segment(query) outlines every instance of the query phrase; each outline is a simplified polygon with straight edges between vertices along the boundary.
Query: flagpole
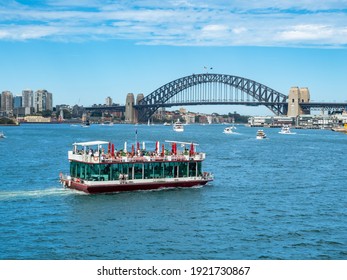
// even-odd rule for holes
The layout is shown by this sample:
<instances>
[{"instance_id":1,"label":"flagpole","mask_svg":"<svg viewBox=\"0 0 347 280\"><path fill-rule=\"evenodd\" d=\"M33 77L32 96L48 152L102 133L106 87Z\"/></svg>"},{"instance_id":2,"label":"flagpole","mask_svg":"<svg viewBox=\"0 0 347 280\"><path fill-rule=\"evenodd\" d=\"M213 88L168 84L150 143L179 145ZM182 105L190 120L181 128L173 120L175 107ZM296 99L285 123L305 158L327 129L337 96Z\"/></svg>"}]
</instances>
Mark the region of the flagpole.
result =
<instances>
[{"instance_id":1,"label":"flagpole","mask_svg":"<svg viewBox=\"0 0 347 280\"><path fill-rule=\"evenodd\" d=\"M136 127L135 136L135 145L137 145L137 129Z\"/></svg>"}]
</instances>

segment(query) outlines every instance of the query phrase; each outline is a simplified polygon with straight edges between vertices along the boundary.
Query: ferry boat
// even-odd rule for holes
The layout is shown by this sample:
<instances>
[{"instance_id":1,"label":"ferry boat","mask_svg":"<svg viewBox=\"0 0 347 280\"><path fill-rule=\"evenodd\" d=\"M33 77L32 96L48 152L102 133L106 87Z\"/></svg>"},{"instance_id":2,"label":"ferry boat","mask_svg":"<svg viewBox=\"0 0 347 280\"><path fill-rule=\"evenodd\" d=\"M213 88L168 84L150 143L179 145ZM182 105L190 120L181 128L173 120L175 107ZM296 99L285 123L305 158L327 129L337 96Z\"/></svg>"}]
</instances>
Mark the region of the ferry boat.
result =
<instances>
[{"instance_id":1,"label":"ferry boat","mask_svg":"<svg viewBox=\"0 0 347 280\"><path fill-rule=\"evenodd\" d=\"M179 120L175 122L173 126L173 130L177 132L182 132L184 131L184 127L182 123L181 124L180 120Z\"/></svg>"},{"instance_id":2,"label":"ferry boat","mask_svg":"<svg viewBox=\"0 0 347 280\"><path fill-rule=\"evenodd\" d=\"M256 135L256 139L265 139L266 137L266 135L264 131L262 130L258 130Z\"/></svg>"},{"instance_id":3,"label":"ferry boat","mask_svg":"<svg viewBox=\"0 0 347 280\"><path fill-rule=\"evenodd\" d=\"M127 151L127 143L124 144L124 149L117 151L113 143L105 141L91 141L89 142L74 143L72 150L68 151L68 159L70 163L70 174L66 175L60 173L60 181L66 187L92 194L99 193L106 193L126 191L158 189L162 188L185 187L191 187L205 184L213 180L212 174L207 172L202 172L202 163L206 157L205 153L195 151L198 144L173 141L165 141L171 145L171 150L167 150L163 144L160 152L160 143L157 141L154 151L147 151L144 142L140 150L140 143L137 141L136 148L132 145L131 151ZM185 147L179 150L178 146Z\"/></svg>"},{"instance_id":4,"label":"ferry boat","mask_svg":"<svg viewBox=\"0 0 347 280\"><path fill-rule=\"evenodd\" d=\"M287 125L283 125L281 129L282 130L278 132L281 134L296 134L295 132L291 132L290 127Z\"/></svg>"}]
</instances>

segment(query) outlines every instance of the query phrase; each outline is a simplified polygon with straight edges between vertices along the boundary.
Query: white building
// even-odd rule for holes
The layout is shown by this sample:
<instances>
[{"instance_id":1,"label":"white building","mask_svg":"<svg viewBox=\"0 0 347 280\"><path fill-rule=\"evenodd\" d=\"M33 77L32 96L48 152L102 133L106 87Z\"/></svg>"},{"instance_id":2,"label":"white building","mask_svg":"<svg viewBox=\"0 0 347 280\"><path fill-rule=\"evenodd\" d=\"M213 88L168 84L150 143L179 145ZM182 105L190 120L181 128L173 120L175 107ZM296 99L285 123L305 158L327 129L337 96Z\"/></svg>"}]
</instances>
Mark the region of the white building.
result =
<instances>
[{"instance_id":1,"label":"white building","mask_svg":"<svg viewBox=\"0 0 347 280\"><path fill-rule=\"evenodd\" d=\"M107 106L112 106L113 102L111 97L107 97L105 100L106 107Z\"/></svg>"}]
</instances>

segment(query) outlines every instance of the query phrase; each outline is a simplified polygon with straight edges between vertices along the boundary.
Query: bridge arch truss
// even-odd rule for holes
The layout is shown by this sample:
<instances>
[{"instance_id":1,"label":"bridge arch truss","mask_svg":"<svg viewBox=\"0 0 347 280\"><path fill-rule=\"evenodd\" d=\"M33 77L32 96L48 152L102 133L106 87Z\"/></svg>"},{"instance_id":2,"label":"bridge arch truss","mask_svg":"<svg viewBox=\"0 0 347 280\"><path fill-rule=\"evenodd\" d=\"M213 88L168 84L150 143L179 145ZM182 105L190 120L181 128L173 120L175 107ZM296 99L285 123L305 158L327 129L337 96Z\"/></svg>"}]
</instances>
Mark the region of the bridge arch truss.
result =
<instances>
[{"instance_id":1,"label":"bridge arch truss","mask_svg":"<svg viewBox=\"0 0 347 280\"><path fill-rule=\"evenodd\" d=\"M138 122L144 122L150 118L159 108L184 105L223 104L253 105L254 106L264 105L277 115L286 115L287 111L287 96L277 91L262 84L246 78L231 75L203 73L205 74L195 74L177 79L166 84L157 89L147 96L140 100L138 104L134 106L138 111Z\"/></svg>"}]
</instances>

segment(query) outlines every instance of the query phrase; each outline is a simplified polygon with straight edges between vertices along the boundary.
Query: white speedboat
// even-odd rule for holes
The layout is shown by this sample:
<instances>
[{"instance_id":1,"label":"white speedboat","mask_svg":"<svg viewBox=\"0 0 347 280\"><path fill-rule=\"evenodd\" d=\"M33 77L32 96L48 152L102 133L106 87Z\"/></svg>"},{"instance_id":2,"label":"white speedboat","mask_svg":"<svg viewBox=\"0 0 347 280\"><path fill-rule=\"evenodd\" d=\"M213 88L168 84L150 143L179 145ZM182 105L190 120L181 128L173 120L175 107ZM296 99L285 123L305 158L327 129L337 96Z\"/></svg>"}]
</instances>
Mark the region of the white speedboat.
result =
<instances>
[{"instance_id":1,"label":"white speedboat","mask_svg":"<svg viewBox=\"0 0 347 280\"><path fill-rule=\"evenodd\" d=\"M232 126L224 128L224 129L223 133L227 134L231 134L236 133L233 131L237 129L236 128L234 124L234 119L233 122Z\"/></svg>"},{"instance_id":2,"label":"white speedboat","mask_svg":"<svg viewBox=\"0 0 347 280\"><path fill-rule=\"evenodd\" d=\"M223 133L227 134L231 134L236 133L234 131L235 127L228 127L224 128L224 129Z\"/></svg>"},{"instance_id":3,"label":"white speedboat","mask_svg":"<svg viewBox=\"0 0 347 280\"><path fill-rule=\"evenodd\" d=\"M290 127L287 125L283 125L281 129L282 130L278 132L281 134L296 134L295 132L291 132Z\"/></svg>"},{"instance_id":4,"label":"white speedboat","mask_svg":"<svg viewBox=\"0 0 347 280\"><path fill-rule=\"evenodd\" d=\"M184 131L184 127L182 123L181 124L180 120L179 120L175 122L173 126L173 130L177 132L182 132Z\"/></svg>"},{"instance_id":5,"label":"white speedboat","mask_svg":"<svg viewBox=\"0 0 347 280\"><path fill-rule=\"evenodd\" d=\"M256 139L265 139L266 137L266 135L264 131L262 130L258 130L256 135Z\"/></svg>"},{"instance_id":6,"label":"white speedboat","mask_svg":"<svg viewBox=\"0 0 347 280\"><path fill-rule=\"evenodd\" d=\"M1 131L0 132L0 138L6 138L5 134Z\"/></svg>"}]
</instances>

